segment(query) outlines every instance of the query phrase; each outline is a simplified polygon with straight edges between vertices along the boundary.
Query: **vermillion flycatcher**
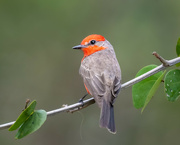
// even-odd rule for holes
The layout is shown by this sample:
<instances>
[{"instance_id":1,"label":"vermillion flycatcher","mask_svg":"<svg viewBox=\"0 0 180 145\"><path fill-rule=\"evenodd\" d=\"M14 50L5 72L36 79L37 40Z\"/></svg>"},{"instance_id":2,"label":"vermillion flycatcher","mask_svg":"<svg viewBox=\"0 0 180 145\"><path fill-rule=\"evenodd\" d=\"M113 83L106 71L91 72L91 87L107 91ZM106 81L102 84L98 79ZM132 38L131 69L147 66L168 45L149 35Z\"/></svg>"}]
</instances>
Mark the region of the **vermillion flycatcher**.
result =
<instances>
[{"instance_id":1,"label":"vermillion flycatcher","mask_svg":"<svg viewBox=\"0 0 180 145\"><path fill-rule=\"evenodd\" d=\"M84 38L80 45L73 47L73 49L80 49L84 52L84 56L81 62L81 66L80 67L79 72L83 79L85 87L88 93L93 96L98 105L101 109L100 122L100 127L102 127L107 128L110 132L115 134L116 133L114 117L114 111L113 107L114 101L120 91L121 85L120 80L121 82L121 70L115 54L114 50L112 46L103 36L95 34L87 36L85 39Z\"/></svg>"}]
</instances>

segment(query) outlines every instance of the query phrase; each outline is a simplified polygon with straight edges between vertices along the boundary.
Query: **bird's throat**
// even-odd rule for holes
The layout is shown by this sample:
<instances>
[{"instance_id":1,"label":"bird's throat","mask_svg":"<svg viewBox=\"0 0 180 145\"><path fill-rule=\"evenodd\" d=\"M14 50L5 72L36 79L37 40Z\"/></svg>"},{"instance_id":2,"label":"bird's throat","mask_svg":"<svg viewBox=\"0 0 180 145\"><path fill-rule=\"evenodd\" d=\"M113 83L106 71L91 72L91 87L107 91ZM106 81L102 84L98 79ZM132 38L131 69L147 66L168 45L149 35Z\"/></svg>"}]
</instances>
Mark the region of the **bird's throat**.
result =
<instances>
[{"instance_id":1,"label":"bird's throat","mask_svg":"<svg viewBox=\"0 0 180 145\"><path fill-rule=\"evenodd\" d=\"M82 50L84 53L84 57L86 57L98 51L104 50L106 48L101 46L102 47L100 47L96 45L92 45L94 46L89 46L85 48L82 49Z\"/></svg>"}]
</instances>

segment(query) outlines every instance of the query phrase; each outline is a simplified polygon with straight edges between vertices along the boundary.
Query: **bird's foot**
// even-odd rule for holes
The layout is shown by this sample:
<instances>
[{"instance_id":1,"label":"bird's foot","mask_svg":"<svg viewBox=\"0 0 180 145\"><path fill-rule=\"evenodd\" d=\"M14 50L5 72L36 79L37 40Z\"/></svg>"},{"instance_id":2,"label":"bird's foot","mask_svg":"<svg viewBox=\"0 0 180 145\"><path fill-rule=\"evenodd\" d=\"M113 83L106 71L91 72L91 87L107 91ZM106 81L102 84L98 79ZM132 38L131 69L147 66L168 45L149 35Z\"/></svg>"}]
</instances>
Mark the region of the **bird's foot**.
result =
<instances>
[{"instance_id":1,"label":"bird's foot","mask_svg":"<svg viewBox=\"0 0 180 145\"><path fill-rule=\"evenodd\" d=\"M84 106L84 102L83 102L85 98L88 94L85 94L79 101L79 103L82 103L82 108Z\"/></svg>"}]
</instances>

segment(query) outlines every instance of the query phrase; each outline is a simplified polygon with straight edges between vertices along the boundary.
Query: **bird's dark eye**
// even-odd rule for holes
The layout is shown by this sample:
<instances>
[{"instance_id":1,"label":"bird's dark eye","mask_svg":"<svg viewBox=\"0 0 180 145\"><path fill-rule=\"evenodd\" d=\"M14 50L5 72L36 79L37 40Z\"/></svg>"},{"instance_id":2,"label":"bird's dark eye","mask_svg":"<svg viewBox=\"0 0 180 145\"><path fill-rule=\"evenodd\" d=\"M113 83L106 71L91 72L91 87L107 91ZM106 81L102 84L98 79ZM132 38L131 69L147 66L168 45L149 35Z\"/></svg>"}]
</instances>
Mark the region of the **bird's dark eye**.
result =
<instances>
[{"instance_id":1,"label":"bird's dark eye","mask_svg":"<svg viewBox=\"0 0 180 145\"><path fill-rule=\"evenodd\" d=\"M95 40L91 40L90 43L91 45L92 43L92 45L96 43L96 41Z\"/></svg>"}]
</instances>

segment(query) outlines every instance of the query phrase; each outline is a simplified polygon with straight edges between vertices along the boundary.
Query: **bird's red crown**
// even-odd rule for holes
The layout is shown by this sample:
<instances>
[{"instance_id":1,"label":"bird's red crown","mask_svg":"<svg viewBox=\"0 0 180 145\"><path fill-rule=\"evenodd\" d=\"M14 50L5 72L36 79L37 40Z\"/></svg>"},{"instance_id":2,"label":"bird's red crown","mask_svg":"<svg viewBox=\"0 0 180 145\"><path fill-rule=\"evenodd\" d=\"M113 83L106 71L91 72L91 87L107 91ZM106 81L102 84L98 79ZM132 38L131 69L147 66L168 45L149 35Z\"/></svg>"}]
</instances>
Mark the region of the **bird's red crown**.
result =
<instances>
[{"instance_id":1,"label":"bird's red crown","mask_svg":"<svg viewBox=\"0 0 180 145\"><path fill-rule=\"evenodd\" d=\"M81 45L85 45L85 44L90 42L92 40L101 41L105 41L105 38L102 36L97 34L93 34L91 35L90 35L83 39L83 42L82 40Z\"/></svg>"}]
</instances>

